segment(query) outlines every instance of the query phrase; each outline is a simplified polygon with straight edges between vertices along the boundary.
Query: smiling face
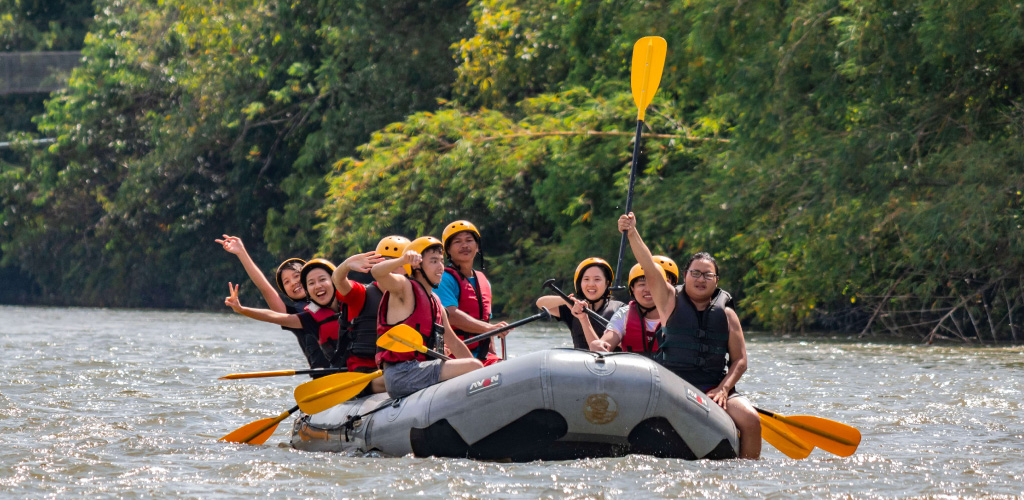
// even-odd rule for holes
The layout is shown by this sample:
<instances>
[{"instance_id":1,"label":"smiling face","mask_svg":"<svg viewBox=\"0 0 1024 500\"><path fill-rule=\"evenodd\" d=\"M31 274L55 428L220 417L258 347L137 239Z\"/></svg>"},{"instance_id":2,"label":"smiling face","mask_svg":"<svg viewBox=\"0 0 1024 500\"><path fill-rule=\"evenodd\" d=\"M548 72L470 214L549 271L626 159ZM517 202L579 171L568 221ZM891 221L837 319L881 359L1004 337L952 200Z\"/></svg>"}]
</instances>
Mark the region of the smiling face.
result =
<instances>
[{"instance_id":1,"label":"smiling face","mask_svg":"<svg viewBox=\"0 0 1024 500\"><path fill-rule=\"evenodd\" d=\"M718 278L717 275L710 280L704 277L703 273L712 273L717 274L716 266L712 261L698 259L691 262L689 267L684 274L685 290L690 299L696 302L706 301L710 299L717 287ZM691 271L698 271L702 274L697 277L693 276Z\"/></svg>"},{"instance_id":2,"label":"smiling face","mask_svg":"<svg viewBox=\"0 0 1024 500\"><path fill-rule=\"evenodd\" d=\"M287 296L294 301L298 301L305 300L307 297L306 292L301 281L299 270L287 269L281 272L281 283Z\"/></svg>"},{"instance_id":3,"label":"smiling face","mask_svg":"<svg viewBox=\"0 0 1024 500\"><path fill-rule=\"evenodd\" d=\"M310 299L322 307L328 307L334 299L334 286L329 273L325 270L320 268L316 268L307 273L305 286L308 291Z\"/></svg>"},{"instance_id":4,"label":"smiling face","mask_svg":"<svg viewBox=\"0 0 1024 500\"><path fill-rule=\"evenodd\" d=\"M649 288L647 286L645 277L639 277L634 280L631 288L631 292L634 299L639 305L645 309L652 309L655 305L654 300Z\"/></svg>"},{"instance_id":5,"label":"smiling face","mask_svg":"<svg viewBox=\"0 0 1024 500\"><path fill-rule=\"evenodd\" d=\"M591 301L597 301L604 297L609 284L603 271L600 267L595 265L587 268L584 272L580 280L580 288L584 296Z\"/></svg>"},{"instance_id":6,"label":"smiling face","mask_svg":"<svg viewBox=\"0 0 1024 500\"><path fill-rule=\"evenodd\" d=\"M443 252L440 246L437 246L426 249L422 256L422 260L419 267L423 272L418 276L425 276L429 282L423 284L433 287L440 283L444 272Z\"/></svg>"},{"instance_id":7,"label":"smiling face","mask_svg":"<svg viewBox=\"0 0 1024 500\"><path fill-rule=\"evenodd\" d=\"M474 234L469 231L463 231L451 237L449 241L448 251L452 262L458 266L471 265L479 250L479 246Z\"/></svg>"}]
</instances>

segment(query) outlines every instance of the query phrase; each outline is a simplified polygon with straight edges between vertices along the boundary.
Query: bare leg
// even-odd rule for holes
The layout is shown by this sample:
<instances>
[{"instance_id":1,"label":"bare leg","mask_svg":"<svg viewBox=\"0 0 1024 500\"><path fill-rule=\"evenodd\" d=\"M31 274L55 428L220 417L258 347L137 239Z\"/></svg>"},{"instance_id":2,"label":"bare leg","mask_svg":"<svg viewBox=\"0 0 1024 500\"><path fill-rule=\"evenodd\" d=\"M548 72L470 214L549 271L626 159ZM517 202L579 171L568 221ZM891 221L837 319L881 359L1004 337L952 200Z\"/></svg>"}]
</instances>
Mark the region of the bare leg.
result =
<instances>
[{"instance_id":1,"label":"bare leg","mask_svg":"<svg viewBox=\"0 0 1024 500\"><path fill-rule=\"evenodd\" d=\"M748 400L744 396L729 398L726 411L733 420L740 433L740 443L739 458L759 459L762 444L760 420L756 411Z\"/></svg>"},{"instance_id":2,"label":"bare leg","mask_svg":"<svg viewBox=\"0 0 1024 500\"><path fill-rule=\"evenodd\" d=\"M439 381L444 381L483 367L481 362L474 358L462 358L443 362L439 379Z\"/></svg>"},{"instance_id":3,"label":"bare leg","mask_svg":"<svg viewBox=\"0 0 1024 500\"><path fill-rule=\"evenodd\" d=\"M386 392L386 386L383 377L379 377L372 380L370 384L371 390L374 393L381 393Z\"/></svg>"}]
</instances>

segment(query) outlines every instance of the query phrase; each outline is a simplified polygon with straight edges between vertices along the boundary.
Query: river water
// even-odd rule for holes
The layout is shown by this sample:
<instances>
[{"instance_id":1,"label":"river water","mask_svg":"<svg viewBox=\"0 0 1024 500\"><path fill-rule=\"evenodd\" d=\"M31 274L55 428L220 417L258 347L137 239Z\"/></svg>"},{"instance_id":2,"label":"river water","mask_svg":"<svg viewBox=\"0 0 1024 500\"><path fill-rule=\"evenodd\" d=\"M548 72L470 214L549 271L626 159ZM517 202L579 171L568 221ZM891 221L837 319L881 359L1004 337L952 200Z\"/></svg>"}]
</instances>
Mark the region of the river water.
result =
<instances>
[{"instance_id":1,"label":"river water","mask_svg":"<svg viewBox=\"0 0 1024 500\"><path fill-rule=\"evenodd\" d=\"M765 442L762 460L688 461L641 456L565 462L493 463L459 459L358 457L296 451L287 446L291 418L262 447L219 443L217 438L249 422L279 414L295 404L290 392L302 377L228 381L216 377L233 372L303 368L301 356L291 333L232 314L92 309L56 309L0 306L0 496L21 498L118 497L253 498L524 498L1024 498L1024 348L979 348L772 337L747 333L750 367L739 387L757 406L787 415L809 414L841 421L860 429L864 439L856 455L843 459L817 449L805 460L790 460ZM569 333L552 323L518 330L509 336L510 356L569 344Z\"/></svg>"}]
</instances>

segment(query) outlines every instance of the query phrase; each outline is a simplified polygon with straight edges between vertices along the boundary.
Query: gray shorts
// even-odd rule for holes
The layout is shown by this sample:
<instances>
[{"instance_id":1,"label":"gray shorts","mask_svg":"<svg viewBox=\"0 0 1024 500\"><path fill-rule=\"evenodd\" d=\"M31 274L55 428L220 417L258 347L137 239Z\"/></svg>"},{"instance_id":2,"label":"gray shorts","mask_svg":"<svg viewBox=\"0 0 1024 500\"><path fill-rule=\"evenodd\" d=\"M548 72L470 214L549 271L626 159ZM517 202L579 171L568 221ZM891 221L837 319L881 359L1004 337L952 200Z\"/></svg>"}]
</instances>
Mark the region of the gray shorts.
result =
<instances>
[{"instance_id":1,"label":"gray shorts","mask_svg":"<svg viewBox=\"0 0 1024 500\"><path fill-rule=\"evenodd\" d=\"M432 360L428 361L410 361L394 364L387 363L383 370L386 389L389 396L393 398L403 397L439 382L442 365L442 360Z\"/></svg>"}]
</instances>

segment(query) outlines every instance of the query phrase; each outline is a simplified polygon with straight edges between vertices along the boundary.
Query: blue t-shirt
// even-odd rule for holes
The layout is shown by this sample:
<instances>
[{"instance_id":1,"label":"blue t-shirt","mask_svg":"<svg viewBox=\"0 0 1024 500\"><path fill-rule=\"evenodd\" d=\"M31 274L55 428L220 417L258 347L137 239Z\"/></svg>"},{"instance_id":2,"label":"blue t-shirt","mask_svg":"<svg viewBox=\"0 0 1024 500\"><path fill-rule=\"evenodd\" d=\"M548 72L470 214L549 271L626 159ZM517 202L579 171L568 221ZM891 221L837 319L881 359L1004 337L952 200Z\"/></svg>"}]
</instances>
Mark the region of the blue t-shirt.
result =
<instances>
[{"instance_id":1,"label":"blue t-shirt","mask_svg":"<svg viewBox=\"0 0 1024 500\"><path fill-rule=\"evenodd\" d=\"M458 307L459 303L459 284L456 278L446 271L443 275L441 282L438 288L435 292L439 298L443 307L446 308L452 306ZM476 287L476 277L474 276L469 278L470 283Z\"/></svg>"}]
</instances>

